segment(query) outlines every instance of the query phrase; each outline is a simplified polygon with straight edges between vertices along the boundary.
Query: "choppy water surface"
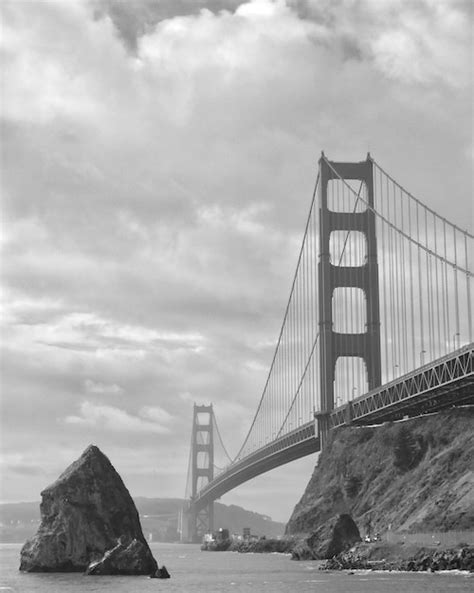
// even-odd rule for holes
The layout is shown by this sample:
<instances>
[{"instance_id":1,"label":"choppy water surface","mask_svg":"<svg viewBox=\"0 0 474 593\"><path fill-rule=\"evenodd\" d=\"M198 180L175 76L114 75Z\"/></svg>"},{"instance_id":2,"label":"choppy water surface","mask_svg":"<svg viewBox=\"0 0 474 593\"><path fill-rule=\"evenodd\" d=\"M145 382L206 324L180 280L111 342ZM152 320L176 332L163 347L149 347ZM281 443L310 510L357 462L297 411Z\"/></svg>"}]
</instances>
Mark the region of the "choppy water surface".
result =
<instances>
[{"instance_id":1,"label":"choppy water surface","mask_svg":"<svg viewBox=\"0 0 474 593\"><path fill-rule=\"evenodd\" d=\"M26 574L18 572L20 544L0 544L0 592L29 593L78 593L99 592L127 593L159 591L174 593L223 593L228 591L234 593L318 593L368 593L391 592L420 593L424 592L435 593L465 592L474 590L474 575L444 573L440 574L360 572L350 575L348 571L328 573L318 570L318 562L294 562L287 556L275 554L241 554L229 552L201 552L197 545L165 544L152 544L152 550L159 564L165 564L171 575L171 580L160 580L143 577L85 577L80 574Z\"/></svg>"}]
</instances>

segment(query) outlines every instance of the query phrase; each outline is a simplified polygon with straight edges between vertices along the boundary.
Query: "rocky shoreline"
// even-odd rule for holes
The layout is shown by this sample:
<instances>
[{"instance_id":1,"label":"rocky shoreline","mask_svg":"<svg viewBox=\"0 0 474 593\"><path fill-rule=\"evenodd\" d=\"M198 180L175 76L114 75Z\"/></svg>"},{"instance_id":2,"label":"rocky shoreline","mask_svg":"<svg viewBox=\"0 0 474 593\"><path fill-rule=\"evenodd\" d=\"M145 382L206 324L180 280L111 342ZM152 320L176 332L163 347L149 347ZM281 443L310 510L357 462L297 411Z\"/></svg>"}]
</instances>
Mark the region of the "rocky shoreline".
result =
<instances>
[{"instance_id":1,"label":"rocky shoreline","mask_svg":"<svg viewBox=\"0 0 474 593\"><path fill-rule=\"evenodd\" d=\"M413 571L411 572L458 570L474 572L474 545L461 545L444 549L434 548L418 545L391 544L381 541L372 543L361 542L350 548L324 560L319 569L328 571L343 570ZM210 542L205 544L200 548L205 551L229 551L241 553L274 553L291 554L292 560L323 560L308 543L308 538L302 537L293 537L278 539L268 539L264 538L253 541L235 541L228 539L218 542Z\"/></svg>"},{"instance_id":2,"label":"rocky shoreline","mask_svg":"<svg viewBox=\"0 0 474 593\"><path fill-rule=\"evenodd\" d=\"M226 539L216 542L206 542L201 545L201 550L214 552L225 551L229 551L241 553L291 553L291 549L293 545L293 541L261 538L263 539L252 541Z\"/></svg>"},{"instance_id":3,"label":"rocky shoreline","mask_svg":"<svg viewBox=\"0 0 474 593\"><path fill-rule=\"evenodd\" d=\"M428 549L421 546L413 555L407 558L400 557L400 549L396 546L385 546L386 558L377 559L372 557L378 555L372 553L362 546L356 546L350 550L339 554L325 561L318 569L323 570L373 570L396 571L408 571L415 572L426 571L435 572L443 570L460 570L474 572L474 546L465 546L443 550Z\"/></svg>"}]
</instances>

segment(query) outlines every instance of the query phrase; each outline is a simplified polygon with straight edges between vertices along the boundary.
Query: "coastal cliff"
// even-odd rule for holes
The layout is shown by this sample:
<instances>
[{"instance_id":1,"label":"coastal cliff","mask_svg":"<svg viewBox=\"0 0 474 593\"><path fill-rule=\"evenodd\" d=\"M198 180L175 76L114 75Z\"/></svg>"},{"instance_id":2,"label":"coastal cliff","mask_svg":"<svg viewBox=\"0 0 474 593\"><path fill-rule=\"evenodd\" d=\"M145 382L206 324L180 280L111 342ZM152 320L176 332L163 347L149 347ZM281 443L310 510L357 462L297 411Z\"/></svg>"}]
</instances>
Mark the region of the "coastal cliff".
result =
<instances>
[{"instance_id":1,"label":"coastal cliff","mask_svg":"<svg viewBox=\"0 0 474 593\"><path fill-rule=\"evenodd\" d=\"M317 465L302 497L296 506L286 528L286 536L314 533L335 516L346 512L352 517L363 535L392 531L421 532L474 529L474 407L464 407L400 422L373 427L343 427L332 434L328 446L321 454Z\"/></svg>"}]
</instances>

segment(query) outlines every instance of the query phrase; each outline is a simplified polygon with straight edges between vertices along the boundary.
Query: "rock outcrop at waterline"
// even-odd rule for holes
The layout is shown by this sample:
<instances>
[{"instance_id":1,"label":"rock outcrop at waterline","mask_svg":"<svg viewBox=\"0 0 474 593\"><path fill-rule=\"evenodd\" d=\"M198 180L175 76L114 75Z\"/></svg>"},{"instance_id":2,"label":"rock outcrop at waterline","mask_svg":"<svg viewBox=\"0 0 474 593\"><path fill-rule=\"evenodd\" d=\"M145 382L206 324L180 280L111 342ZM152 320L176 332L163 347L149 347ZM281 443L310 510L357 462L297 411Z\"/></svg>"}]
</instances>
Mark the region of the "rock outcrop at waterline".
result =
<instances>
[{"instance_id":1,"label":"rock outcrop at waterline","mask_svg":"<svg viewBox=\"0 0 474 593\"><path fill-rule=\"evenodd\" d=\"M105 552L104 556L100 560L90 563L86 570L86 575L112 575L116 574L125 575L148 574L151 576L149 569L149 555L147 550L148 546L142 542L135 539L128 541L122 537L114 548Z\"/></svg>"},{"instance_id":2,"label":"rock outcrop at waterline","mask_svg":"<svg viewBox=\"0 0 474 593\"><path fill-rule=\"evenodd\" d=\"M105 455L95 446L91 445L84 452L81 457L70 465L55 482L41 493L42 499L40 507L41 523L37 534L22 547L20 570L31 572L76 572L86 570L90 564L102 561L106 566L103 573L98 570L89 574L155 574L158 568L157 564L143 535L136 507L121 478ZM105 562L104 556L109 551L113 561Z\"/></svg>"},{"instance_id":3,"label":"rock outcrop at waterline","mask_svg":"<svg viewBox=\"0 0 474 593\"><path fill-rule=\"evenodd\" d=\"M293 559L298 560L326 559L334 556L348 549L356 543L361 541L359 530L357 526L350 515L346 514L342 514L332 518L324 523L308 537L296 543L291 551Z\"/></svg>"},{"instance_id":4,"label":"rock outcrop at waterline","mask_svg":"<svg viewBox=\"0 0 474 593\"><path fill-rule=\"evenodd\" d=\"M463 545L456 548L449 548L445 550L441 550L428 547L417 547L413 545L403 546L399 544L388 544L381 542L375 543L362 543L329 559L319 566L319 570L372 570L427 571L434 572L442 570L460 570L474 572L474 546Z\"/></svg>"}]
</instances>

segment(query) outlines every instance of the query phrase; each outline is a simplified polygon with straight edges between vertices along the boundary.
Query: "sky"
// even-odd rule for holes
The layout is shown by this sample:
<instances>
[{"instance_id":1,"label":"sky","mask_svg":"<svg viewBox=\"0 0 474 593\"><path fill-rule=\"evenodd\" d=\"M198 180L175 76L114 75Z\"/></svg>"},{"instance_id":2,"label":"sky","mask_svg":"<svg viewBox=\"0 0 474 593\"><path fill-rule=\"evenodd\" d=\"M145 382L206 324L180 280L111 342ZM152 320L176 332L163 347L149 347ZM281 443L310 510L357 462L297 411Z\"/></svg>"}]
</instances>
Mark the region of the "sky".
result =
<instances>
[{"instance_id":1,"label":"sky","mask_svg":"<svg viewBox=\"0 0 474 593\"><path fill-rule=\"evenodd\" d=\"M212 404L228 451L235 455L248 431L265 382L286 305L322 150L332 160L364 161L367 152L414 195L449 220L472 231L472 4L467 0L137 0L2 1L1 208L1 501L39 500L41 491L93 442L111 459L133 496L182 497L185 492L193 403ZM311 456L252 480L221 498L286 522L309 480L316 459Z\"/></svg>"}]
</instances>

